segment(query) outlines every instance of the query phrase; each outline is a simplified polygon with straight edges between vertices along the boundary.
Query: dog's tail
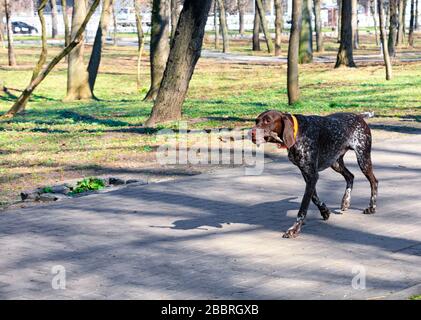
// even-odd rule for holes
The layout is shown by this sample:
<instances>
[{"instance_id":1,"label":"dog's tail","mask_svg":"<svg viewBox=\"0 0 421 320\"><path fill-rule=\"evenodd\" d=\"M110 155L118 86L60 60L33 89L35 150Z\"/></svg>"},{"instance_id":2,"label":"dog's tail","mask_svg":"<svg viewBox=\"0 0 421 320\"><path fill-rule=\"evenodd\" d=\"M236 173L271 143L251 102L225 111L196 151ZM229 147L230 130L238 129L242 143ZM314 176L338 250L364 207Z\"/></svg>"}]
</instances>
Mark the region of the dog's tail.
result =
<instances>
[{"instance_id":1,"label":"dog's tail","mask_svg":"<svg viewBox=\"0 0 421 320\"><path fill-rule=\"evenodd\" d=\"M362 117L367 119L368 118L373 118L375 116L374 111L370 111L366 112L363 112L359 114L362 116Z\"/></svg>"}]
</instances>

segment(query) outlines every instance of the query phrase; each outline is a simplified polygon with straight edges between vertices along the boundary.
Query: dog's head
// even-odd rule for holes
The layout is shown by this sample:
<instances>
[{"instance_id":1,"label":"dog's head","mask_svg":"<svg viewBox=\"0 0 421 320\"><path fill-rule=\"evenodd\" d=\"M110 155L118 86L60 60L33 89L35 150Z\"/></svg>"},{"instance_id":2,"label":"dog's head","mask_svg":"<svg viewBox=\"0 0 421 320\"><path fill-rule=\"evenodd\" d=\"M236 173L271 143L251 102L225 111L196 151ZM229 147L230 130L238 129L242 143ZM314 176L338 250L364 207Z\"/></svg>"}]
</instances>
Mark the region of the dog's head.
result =
<instances>
[{"instance_id":1,"label":"dog's head","mask_svg":"<svg viewBox=\"0 0 421 320\"><path fill-rule=\"evenodd\" d=\"M249 131L249 135L253 143L258 145L266 142L279 144L280 146L289 148L295 144L294 129L294 123L291 115L282 113L274 110L270 110L262 113L256 118L255 122L255 126Z\"/></svg>"}]
</instances>

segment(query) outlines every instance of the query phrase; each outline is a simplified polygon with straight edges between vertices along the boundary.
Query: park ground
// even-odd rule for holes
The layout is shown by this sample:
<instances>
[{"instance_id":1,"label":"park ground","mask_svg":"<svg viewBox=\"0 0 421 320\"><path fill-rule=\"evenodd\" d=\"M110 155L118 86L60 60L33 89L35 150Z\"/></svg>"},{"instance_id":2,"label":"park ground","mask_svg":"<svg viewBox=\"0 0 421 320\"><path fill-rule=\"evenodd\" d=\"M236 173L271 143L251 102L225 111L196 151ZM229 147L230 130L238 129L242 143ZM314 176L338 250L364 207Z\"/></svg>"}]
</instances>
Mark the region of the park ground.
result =
<instances>
[{"instance_id":1,"label":"park ground","mask_svg":"<svg viewBox=\"0 0 421 320\"><path fill-rule=\"evenodd\" d=\"M131 46L107 46L96 89L97 101L64 103L66 72L64 62L51 74L35 93L25 114L12 119L0 121L0 200L4 208L18 200L19 191L89 176L112 175L178 177L176 181L132 185L73 199L23 208L16 205L0 213L0 299L421 299L421 231L418 188L421 184L421 103L421 76L420 47L399 49L399 55L394 64L394 80L384 81L384 68L370 38L363 37L362 48L355 54L368 57L366 62L359 60L357 69L332 69L337 45L333 39L328 40L326 53L316 55L320 62L300 67L301 103L288 107L286 93L286 66L282 59L256 59L244 40L232 41L233 56L204 57L200 60L192 80L184 110L184 119L192 129L249 128L257 114L267 109L309 114L326 114L339 111L374 111L377 116L369 121L374 136L373 153L374 170L380 182L377 213L369 216L361 214L369 199L369 185L356 164L355 156L349 153L345 160L355 177L352 205L345 214L339 214L339 203L345 188L344 179L332 170L321 172L317 193L332 210L330 220L323 221L315 207L311 206L303 233L296 239L283 239L282 234L294 221L304 188L304 183L298 169L287 160L286 152L266 144L264 171L260 175L246 176L244 166L167 168L157 166L155 152L161 142L154 134L154 130L141 128L153 104L142 101L149 83L148 56L142 60L142 89L136 86L136 48ZM8 89L0 97L0 111L5 112L28 81L39 48L25 45L17 48L19 68L6 68L6 51L0 51L0 78ZM66 282L57 290L55 276L64 269ZM169 123L159 128L176 128L178 123ZM213 50L209 41L204 44L207 51ZM59 49L52 47L50 56Z\"/></svg>"},{"instance_id":2,"label":"park ground","mask_svg":"<svg viewBox=\"0 0 421 320\"><path fill-rule=\"evenodd\" d=\"M4 207L18 201L20 192L27 189L49 186L63 181L107 174L115 175L121 173L135 175L137 169L156 167L155 151L158 146L153 130L142 130L142 125L150 112L152 103L142 101L149 84L149 65L147 52L143 57L141 75L143 82L140 89L136 84L136 46L115 46L108 45L105 50L95 93L99 100L68 103L63 103L66 87L66 64L62 62L37 90L29 103L26 114L18 116L11 120L0 120L0 206ZM268 109L276 109L288 112L310 114L325 114L341 111L361 112L374 111L376 115L373 128L388 135L398 132L405 133L418 130L421 117L421 53L421 35L417 35L415 48L400 47L398 56L410 57L412 62L403 62L398 58L394 64L394 80L384 81L384 68L373 38L369 34L361 36L361 47L355 55L378 55L379 61L359 62L357 69L333 69L333 62L304 65L300 67L301 103L288 107L286 89L286 64L278 61L228 61L218 58L202 58L199 62L192 80L184 108L184 120L188 122L190 128L200 129L250 127L257 114ZM40 47L20 44L16 50L19 66L13 69L7 68L7 51L0 48L0 78L8 90L0 94L0 112L6 111L28 82ZM235 55L268 57L265 52L253 53L250 49L249 40L239 39L231 41L231 51ZM325 52L315 56L334 59L338 44L334 38L327 38ZM210 34L204 46L207 51L214 50ZM60 50L52 45L49 52L50 57ZM286 36L283 40L283 58L286 54ZM176 127L175 122L161 127Z\"/></svg>"}]
</instances>

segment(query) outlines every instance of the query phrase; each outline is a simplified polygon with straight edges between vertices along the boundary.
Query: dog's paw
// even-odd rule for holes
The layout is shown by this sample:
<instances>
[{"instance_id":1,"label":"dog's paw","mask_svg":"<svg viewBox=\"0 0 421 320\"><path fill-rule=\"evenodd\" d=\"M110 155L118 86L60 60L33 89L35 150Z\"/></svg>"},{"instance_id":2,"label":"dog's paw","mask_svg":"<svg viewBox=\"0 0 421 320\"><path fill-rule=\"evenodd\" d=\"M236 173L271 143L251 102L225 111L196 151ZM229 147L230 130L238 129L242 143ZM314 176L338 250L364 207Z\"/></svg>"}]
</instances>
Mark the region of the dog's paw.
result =
<instances>
[{"instance_id":1,"label":"dog's paw","mask_svg":"<svg viewBox=\"0 0 421 320\"><path fill-rule=\"evenodd\" d=\"M344 196L341 203L341 211L343 212L347 211L350 206L351 201L350 192L347 191Z\"/></svg>"},{"instance_id":2,"label":"dog's paw","mask_svg":"<svg viewBox=\"0 0 421 320\"><path fill-rule=\"evenodd\" d=\"M283 235L282 237L285 238L295 238L299 235L298 234L297 232L287 230Z\"/></svg>"},{"instance_id":3,"label":"dog's paw","mask_svg":"<svg viewBox=\"0 0 421 320\"><path fill-rule=\"evenodd\" d=\"M341 211L344 212L348 210L351 205L351 197L346 195L346 193L343 199L342 198L341 207Z\"/></svg>"},{"instance_id":4,"label":"dog's paw","mask_svg":"<svg viewBox=\"0 0 421 320\"><path fill-rule=\"evenodd\" d=\"M347 211L350 206L350 202L342 202L341 207L341 211L343 212Z\"/></svg>"},{"instance_id":5,"label":"dog's paw","mask_svg":"<svg viewBox=\"0 0 421 320\"><path fill-rule=\"evenodd\" d=\"M301 221L299 222L297 222L283 234L283 238L295 238L297 237L301 230L301 225L304 223Z\"/></svg>"},{"instance_id":6,"label":"dog's paw","mask_svg":"<svg viewBox=\"0 0 421 320\"><path fill-rule=\"evenodd\" d=\"M325 221L329 219L331 213L329 209L327 207L322 209L321 208L320 212L323 219L324 221L325 219Z\"/></svg>"},{"instance_id":7,"label":"dog's paw","mask_svg":"<svg viewBox=\"0 0 421 320\"><path fill-rule=\"evenodd\" d=\"M376 208L374 207L370 207L366 208L363 212L365 214L374 214L376 212Z\"/></svg>"}]
</instances>

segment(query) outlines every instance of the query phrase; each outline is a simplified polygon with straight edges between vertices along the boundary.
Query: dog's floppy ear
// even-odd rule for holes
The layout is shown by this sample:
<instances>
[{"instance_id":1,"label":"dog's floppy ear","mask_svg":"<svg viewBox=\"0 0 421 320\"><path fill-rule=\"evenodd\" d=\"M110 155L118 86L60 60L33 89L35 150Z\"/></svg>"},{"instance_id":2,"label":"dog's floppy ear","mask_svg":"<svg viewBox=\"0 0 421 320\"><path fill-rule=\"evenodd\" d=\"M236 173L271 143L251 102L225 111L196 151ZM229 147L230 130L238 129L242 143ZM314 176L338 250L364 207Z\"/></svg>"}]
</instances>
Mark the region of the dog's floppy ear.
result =
<instances>
[{"instance_id":1,"label":"dog's floppy ear","mask_svg":"<svg viewBox=\"0 0 421 320\"><path fill-rule=\"evenodd\" d=\"M283 131L282 136L285 146L288 148L292 147L295 143L294 132L294 123L291 116L287 115L282 115L283 127Z\"/></svg>"}]
</instances>

